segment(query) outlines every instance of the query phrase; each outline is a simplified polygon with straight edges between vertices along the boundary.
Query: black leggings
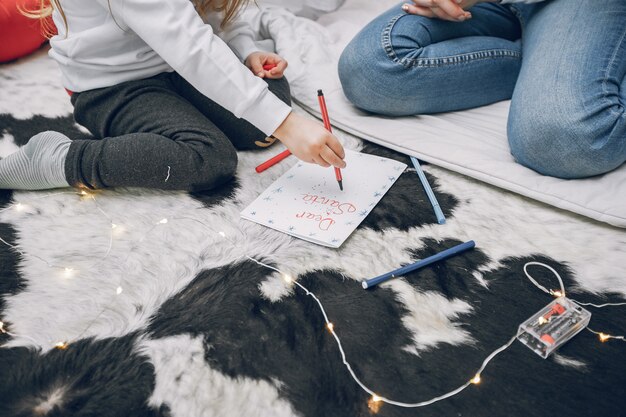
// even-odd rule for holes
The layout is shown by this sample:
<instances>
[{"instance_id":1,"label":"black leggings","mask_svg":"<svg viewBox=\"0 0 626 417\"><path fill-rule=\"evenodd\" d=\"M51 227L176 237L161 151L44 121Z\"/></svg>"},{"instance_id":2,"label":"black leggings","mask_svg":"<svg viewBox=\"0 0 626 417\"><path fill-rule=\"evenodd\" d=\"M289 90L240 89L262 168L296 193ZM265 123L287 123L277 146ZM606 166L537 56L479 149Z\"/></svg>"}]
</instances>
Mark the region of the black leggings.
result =
<instances>
[{"instance_id":1,"label":"black leggings","mask_svg":"<svg viewBox=\"0 0 626 417\"><path fill-rule=\"evenodd\" d=\"M247 121L240 119L202 94L180 76L176 72L160 74L147 79L126 82L115 86L72 94L75 120L94 135L94 139L74 140L69 149L65 165L66 179L71 186L96 189L110 187L138 187L174 190L202 191L219 186L233 177L237 163L237 151L268 147L273 141ZM290 104L290 90L285 78L267 81L270 90L285 103Z\"/></svg>"}]
</instances>

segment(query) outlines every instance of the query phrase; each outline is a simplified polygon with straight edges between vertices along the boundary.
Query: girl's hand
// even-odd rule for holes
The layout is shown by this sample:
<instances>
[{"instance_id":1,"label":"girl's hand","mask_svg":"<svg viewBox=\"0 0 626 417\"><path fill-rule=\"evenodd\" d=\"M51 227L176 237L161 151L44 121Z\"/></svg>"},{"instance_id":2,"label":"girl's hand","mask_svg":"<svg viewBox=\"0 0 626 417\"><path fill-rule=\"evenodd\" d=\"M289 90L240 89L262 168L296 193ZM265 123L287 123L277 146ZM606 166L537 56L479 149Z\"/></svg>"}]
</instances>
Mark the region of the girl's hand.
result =
<instances>
[{"instance_id":1,"label":"girl's hand","mask_svg":"<svg viewBox=\"0 0 626 417\"><path fill-rule=\"evenodd\" d=\"M402 9L409 14L414 14L432 18L438 18L444 20L456 22L461 22L471 18L471 13L465 11L480 2L493 2L498 0L411 0L412 4L407 3L402 6Z\"/></svg>"},{"instance_id":2,"label":"girl's hand","mask_svg":"<svg viewBox=\"0 0 626 417\"><path fill-rule=\"evenodd\" d=\"M343 147L336 137L331 133L320 123L300 116L292 112L273 134L280 141L299 159L305 162L314 163L324 167L333 166L339 168L345 168L346 164L344 160L345 154Z\"/></svg>"},{"instance_id":3,"label":"girl's hand","mask_svg":"<svg viewBox=\"0 0 626 417\"><path fill-rule=\"evenodd\" d=\"M283 74L288 65L287 61L276 54L267 52L258 51L250 54L246 59L244 63L254 74L261 78L277 79L283 77Z\"/></svg>"}]
</instances>

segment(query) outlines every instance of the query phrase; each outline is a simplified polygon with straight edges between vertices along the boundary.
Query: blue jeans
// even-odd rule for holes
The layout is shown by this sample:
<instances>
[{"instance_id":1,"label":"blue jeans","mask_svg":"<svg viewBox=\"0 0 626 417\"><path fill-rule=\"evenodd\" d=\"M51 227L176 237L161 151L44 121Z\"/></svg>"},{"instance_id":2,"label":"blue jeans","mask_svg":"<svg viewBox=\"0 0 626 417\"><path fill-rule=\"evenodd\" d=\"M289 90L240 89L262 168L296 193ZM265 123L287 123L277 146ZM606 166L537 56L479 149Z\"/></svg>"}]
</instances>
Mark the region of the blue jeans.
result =
<instances>
[{"instance_id":1,"label":"blue jeans","mask_svg":"<svg viewBox=\"0 0 626 417\"><path fill-rule=\"evenodd\" d=\"M508 6L484 2L472 8L472 19L461 24L405 14L398 5L369 23L344 50L339 63L339 73L346 97L360 109L389 116L400 116L460 110L480 106L507 99L512 99L508 122L508 137L512 153L516 161L543 174L563 178L581 178L606 173L626 162L626 0L551 0L535 4Z\"/></svg>"}]
</instances>

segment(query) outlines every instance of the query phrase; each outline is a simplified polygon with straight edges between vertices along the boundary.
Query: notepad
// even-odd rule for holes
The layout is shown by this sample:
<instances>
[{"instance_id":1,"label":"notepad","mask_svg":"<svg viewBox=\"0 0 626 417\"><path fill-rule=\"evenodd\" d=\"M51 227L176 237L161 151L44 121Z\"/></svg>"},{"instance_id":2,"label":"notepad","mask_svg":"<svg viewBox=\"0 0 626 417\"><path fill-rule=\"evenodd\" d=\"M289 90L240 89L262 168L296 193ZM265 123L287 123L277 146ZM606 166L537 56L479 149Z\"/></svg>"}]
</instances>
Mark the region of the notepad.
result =
<instances>
[{"instance_id":1,"label":"notepad","mask_svg":"<svg viewBox=\"0 0 626 417\"><path fill-rule=\"evenodd\" d=\"M298 162L289 170L279 178L240 214L243 218L307 241L324 246L336 248L340 247L344 242L374 208L403 172L406 168L406 164L387 158L346 150L346 168L342 170L344 191L340 190L332 168L324 168L317 165Z\"/></svg>"}]
</instances>

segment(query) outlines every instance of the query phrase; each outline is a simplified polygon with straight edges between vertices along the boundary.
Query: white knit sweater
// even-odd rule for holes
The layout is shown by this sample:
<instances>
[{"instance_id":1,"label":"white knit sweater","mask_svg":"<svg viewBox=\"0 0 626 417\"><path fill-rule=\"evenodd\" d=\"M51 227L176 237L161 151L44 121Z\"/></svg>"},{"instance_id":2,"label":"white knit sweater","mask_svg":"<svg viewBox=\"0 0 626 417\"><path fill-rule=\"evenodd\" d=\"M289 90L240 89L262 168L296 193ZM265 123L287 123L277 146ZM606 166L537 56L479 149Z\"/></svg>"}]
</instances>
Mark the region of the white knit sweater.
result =
<instances>
[{"instance_id":1,"label":"white knit sweater","mask_svg":"<svg viewBox=\"0 0 626 417\"><path fill-rule=\"evenodd\" d=\"M67 31L57 10L52 16L60 33L51 39L50 56L57 61L62 71L64 86L71 91L79 92L118 84L126 81L147 78L163 72L176 71L202 93L239 117L247 120L266 134L272 134L292 110L269 91L265 82L251 73L240 61L257 49L252 37L252 30L242 21L234 22L227 32L219 33L228 43L218 36L219 16L208 16L209 25L202 20L189 0L60 0L67 19Z\"/></svg>"}]
</instances>

